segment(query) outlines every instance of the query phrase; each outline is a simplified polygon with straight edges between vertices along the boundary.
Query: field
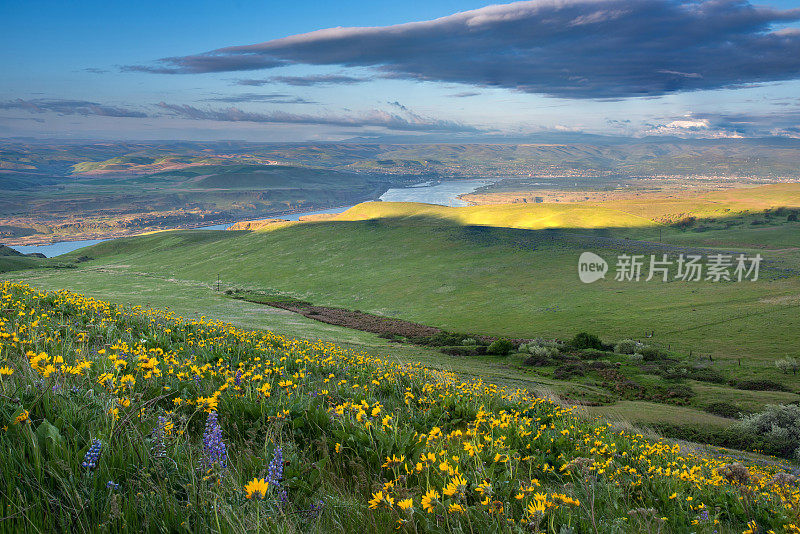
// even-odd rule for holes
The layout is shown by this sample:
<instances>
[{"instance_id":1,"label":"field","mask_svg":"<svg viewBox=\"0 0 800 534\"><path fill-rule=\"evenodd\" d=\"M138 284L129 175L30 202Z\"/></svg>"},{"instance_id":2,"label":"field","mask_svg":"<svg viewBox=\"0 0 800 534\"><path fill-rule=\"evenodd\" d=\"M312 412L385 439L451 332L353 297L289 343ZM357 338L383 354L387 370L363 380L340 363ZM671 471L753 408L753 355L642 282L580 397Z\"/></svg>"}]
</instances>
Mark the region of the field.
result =
<instances>
[{"instance_id":1,"label":"field","mask_svg":"<svg viewBox=\"0 0 800 534\"><path fill-rule=\"evenodd\" d=\"M799 532L797 478L787 472L788 464L718 457L576 417L572 410L520 390L501 388L478 380L465 382L450 373L370 357L323 342L300 341L261 331L248 331L204 319L187 321L171 312L121 307L63 291L43 293L24 285L4 283L0 287L0 387L3 393L0 414L4 421L1 487L4 494L2 531L53 530L90 532L207 531L330 532L355 530L419 532L717 532Z\"/></svg>"},{"instance_id":2,"label":"field","mask_svg":"<svg viewBox=\"0 0 800 534\"><path fill-rule=\"evenodd\" d=\"M515 205L460 208L380 203L360 205L333 220L285 225L258 232L179 231L115 240L58 259L68 263L87 255L74 269L38 270L6 274L46 288L67 288L117 302L169 308L190 318L204 315L249 328L266 328L306 339L324 339L403 362L422 361L425 365L545 394L551 392L588 406L590 413L619 417L675 435L686 436L684 427L724 429L732 424L737 412L751 413L773 403L796 403L800 398L795 377L776 368L774 361L800 354L800 339L793 334L800 300L800 277L797 272L800 229L785 206L797 206L797 186L788 184L659 202L607 204L597 228L549 228L558 217L567 227L577 211L592 215L585 205ZM670 354L662 362L636 362L617 354L586 355L565 350L559 358L526 366L529 355L451 357L437 347L381 338L370 333L328 325L284 310L228 298L223 291L239 289L288 296L313 303L402 319L454 332L486 336L568 341L581 330L595 334L608 344L635 338ZM612 277L587 285L577 281L577 256L590 249L612 263L618 253L671 254L721 251L764 255L761 277L757 282L618 282ZM617 365L619 374L602 370ZM222 292L215 291L218 275Z\"/></svg>"}]
</instances>

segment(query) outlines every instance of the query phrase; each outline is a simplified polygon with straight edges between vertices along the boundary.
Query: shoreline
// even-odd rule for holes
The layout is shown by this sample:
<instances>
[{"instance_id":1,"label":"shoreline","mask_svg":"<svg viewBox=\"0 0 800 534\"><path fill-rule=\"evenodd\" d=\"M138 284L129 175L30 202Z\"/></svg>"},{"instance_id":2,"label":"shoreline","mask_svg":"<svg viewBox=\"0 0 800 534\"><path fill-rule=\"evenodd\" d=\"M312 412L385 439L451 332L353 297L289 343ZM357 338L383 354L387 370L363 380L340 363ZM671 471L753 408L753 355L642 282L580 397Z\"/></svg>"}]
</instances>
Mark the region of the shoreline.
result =
<instances>
[{"instance_id":1,"label":"shoreline","mask_svg":"<svg viewBox=\"0 0 800 534\"><path fill-rule=\"evenodd\" d=\"M9 247L20 246L48 246L60 243L94 240L108 240L126 237L131 237L161 231L200 229L205 227L226 224L234 224L238 222L303 213L313 211L318 211L348 207L354 205L353 202L339 205L331 206L320 205L316 206L305 206L299 209L283 210L244 217L227 217L205 221L201 223L189 223L171 226L163 228L153 227L138 228L127 232L95 233L89 233L80 235L59 237L54 239L40 239L28 240L17 238L4 239L0 238L0 243ZM379 200L377 197L354 202L357 204L363 202Z\"/></svg>"}]
</instances>

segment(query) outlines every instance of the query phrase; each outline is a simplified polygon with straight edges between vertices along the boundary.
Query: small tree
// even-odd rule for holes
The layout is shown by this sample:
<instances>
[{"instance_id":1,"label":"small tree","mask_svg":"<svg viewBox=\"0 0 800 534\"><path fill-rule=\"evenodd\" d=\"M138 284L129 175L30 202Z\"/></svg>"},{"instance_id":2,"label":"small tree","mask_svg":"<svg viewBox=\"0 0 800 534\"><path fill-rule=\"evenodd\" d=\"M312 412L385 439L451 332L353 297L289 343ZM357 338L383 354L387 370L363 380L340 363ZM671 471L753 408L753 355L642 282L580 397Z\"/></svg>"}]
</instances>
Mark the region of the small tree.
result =
<instances>
[{"instance_id":1,"label":"small tree","mask_svg":"<svg viewBox=\"0 0 800 534\"><path fill-rule=\"evenodd\" d=\"M510 340L501 338L494 341L487 347L486 351L488 354L499 355L506 355L513 351L517 347Z\"/></svg>"},{"instance_id":2,"label":"small tree","mask_svg":"<svg viewBox=\"0 0 800 534\"><path fill-rule=\"evenodd\" d=\"M603 349L602 341L596 335L585 332L581 332L576 335L571 342L572 347L576 349L585 349L589 348L601 350Z\"/></svg>"},{"instance_id":3,"label":"small tree","mask_svg":"<svg viewBox=\"0 0 800 534\"><path fill-rule=\"evenodd\" d=\"M775 362L775 366L785 374L787 374L791 371L795 375L800 365L797 359L786 357L788 358L777 360Z\"/></svg>"}]
</instances>

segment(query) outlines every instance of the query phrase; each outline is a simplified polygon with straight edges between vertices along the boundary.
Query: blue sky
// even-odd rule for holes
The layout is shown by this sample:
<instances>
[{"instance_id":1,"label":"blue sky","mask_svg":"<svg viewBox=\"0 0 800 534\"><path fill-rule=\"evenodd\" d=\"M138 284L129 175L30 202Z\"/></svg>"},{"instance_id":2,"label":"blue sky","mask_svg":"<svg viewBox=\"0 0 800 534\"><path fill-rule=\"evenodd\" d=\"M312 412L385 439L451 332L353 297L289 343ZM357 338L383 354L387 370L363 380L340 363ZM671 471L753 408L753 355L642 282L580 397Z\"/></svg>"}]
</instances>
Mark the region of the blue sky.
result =
<instances>
[{"instance_id":1,"label":"blue sky","mask_svg":"<svg viewBox=\"0 0 800 534\"><path fill-rule=\"evenodd\" d=\"M0 2L2 56L0 62L0 137L143 139L240 139L270 141L340 140L356 137L412 136L419 139L498 139L550 132L579 132L604 135L710 137L800 136L800 11L788 0L753 5L741 0L712 0L691 3L672 0L541 0L511 4L466 1L388 2L364 2L182 2Z\"/></svg>"}]
</instances>

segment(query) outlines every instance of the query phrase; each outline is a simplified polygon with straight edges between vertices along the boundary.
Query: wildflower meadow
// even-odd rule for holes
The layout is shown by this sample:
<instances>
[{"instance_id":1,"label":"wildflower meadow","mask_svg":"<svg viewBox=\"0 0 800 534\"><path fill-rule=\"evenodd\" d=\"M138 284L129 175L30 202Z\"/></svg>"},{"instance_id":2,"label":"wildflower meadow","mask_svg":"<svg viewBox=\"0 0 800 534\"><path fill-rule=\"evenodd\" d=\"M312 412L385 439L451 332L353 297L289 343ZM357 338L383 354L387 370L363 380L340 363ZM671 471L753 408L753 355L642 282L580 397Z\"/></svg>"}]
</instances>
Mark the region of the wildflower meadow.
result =
<instances>
[{"instance_id":1,"label":"wildflower meadow","mask_svg":"<svg viewBox=\"0 0 800 534\"><path fill-rule=\"evenodd\" d=\"M266 331L246 331L204 319L184 319L166 311L118 306L65 291L43 292L25 285L0 282L0 465L0 532L415 532L604 533L609 532L800 533L800 486L790 463L776 460L752 463L709 457L581 416L576 410L535 395L412 365L383 360L326 343L289 339Z\"/></svg>"}]
</instances>

